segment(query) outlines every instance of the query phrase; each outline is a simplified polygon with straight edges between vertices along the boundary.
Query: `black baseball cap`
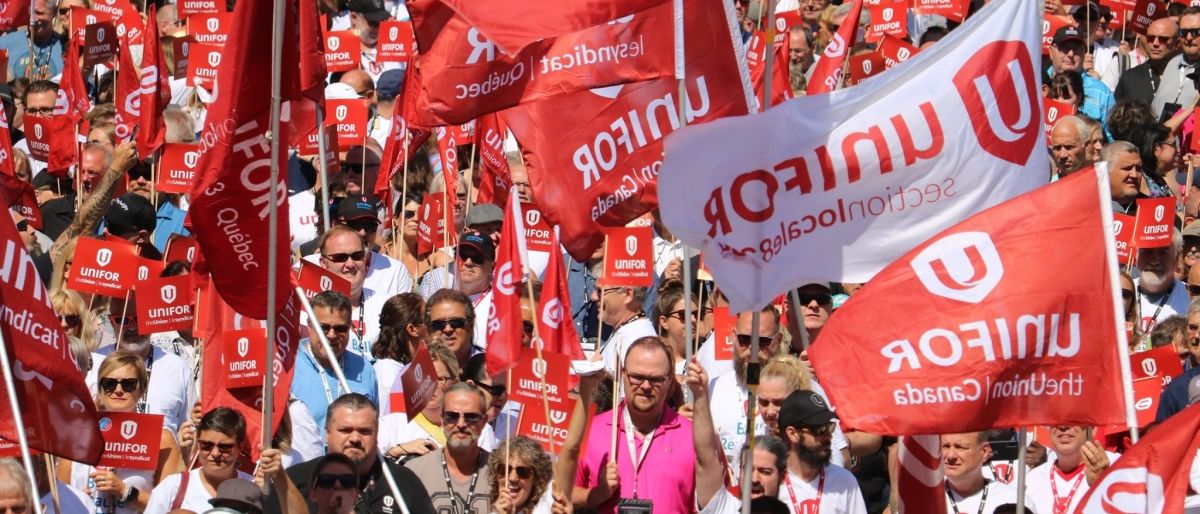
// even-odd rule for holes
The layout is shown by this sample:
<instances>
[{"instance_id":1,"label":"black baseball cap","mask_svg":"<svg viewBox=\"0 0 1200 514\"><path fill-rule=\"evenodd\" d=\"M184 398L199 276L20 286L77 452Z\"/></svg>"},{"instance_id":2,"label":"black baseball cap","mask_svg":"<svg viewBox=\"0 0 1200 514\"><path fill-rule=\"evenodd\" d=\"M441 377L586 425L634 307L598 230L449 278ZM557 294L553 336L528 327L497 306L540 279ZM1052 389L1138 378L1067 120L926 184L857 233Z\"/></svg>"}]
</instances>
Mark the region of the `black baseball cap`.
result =
<instances>
[{"instance_id":1,"label":"black baseball cap","mask_svg":"<svg viewBox=\"0 0 1200 514\"><path fill-rule=\"evenodd\" d=\"M375 203L369 200L361 194L352 194L338 202L337 213L340 218L347 221L359 219L372 219L379 222Z\"/></svg>"},{"instance_id":2,"label":"black baseball cap","mask_svg":"<svg viewBox=\"0 0 1200 514\"><path fill-rule=\"evenodd\" d=\"M109 233L116 235L126 234L143 230L150 232L154 231L157 223L157 215L154 207L146 198L134 193L127 193L112 202L105 216L106 226Z\"/></svg>"},{"instance_id":3,"label":"black baseball cap","mask_svg":"<svg viewBox=\"0 0 1200 514\"><path fill-rule=\"evenodd\" d=\"M804 390L797 390L790 394L784 401L780 409L778 420L780 427L793 427L797 426L814 427L825 425L836 418L823 397L815 392Z\"/></svg>"},{"instance_id":4,"label":"black baseball cap","mask_svg":"<svg viewBox=\"0 0 1200 514\"><path fill-rule=\"evenodd\" d=\"M347 7L349 11L362 15L368 22L377 23L388 20L392 17L384 7L382 0L350 0Z\"/></svg>"},{"instance_id":5,"label":"black baseball cap","mask_svg":"<svg viewBox=\"0 0 1200 514\"><path fill-rule=\"evenodd\" d=\"M1065 26L1056 31L1053 38L1053 44L1056 45L1072 40L1077 40L1084 43L1084 39L1076 27L1069 26Z\"/></svg>"},{"instance_id":6,"label":"black baseball cap","mask_svg":"<svg viewBox=\"0 0 1200 514\"><path fill-rule=\"evenodd\" d=\"M471 248L479 252L483 257L489 261L495 261L495 246L491 238L478 231L470 231L462 236L459 242L458 247L460 251L467 248Z\"/></svg>"}]
</instances>

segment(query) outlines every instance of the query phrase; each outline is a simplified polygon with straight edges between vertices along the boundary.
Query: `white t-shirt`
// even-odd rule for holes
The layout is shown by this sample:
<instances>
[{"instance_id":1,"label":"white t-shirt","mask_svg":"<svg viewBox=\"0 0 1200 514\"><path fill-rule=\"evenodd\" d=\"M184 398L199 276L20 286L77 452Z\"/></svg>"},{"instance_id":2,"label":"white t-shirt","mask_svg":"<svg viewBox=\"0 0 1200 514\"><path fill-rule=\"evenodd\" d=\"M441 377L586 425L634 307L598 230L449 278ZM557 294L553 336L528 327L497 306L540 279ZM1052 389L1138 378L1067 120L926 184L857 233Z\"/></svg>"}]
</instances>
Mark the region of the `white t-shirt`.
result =
<instances>
[{"instance_id":1,"label":"white t-shirt","mask_svg":"<svg viewBox=\"0 0 1200 514\"><path fill-rule=\"evenodd\" d=\"M698 359L701 365L706 371L710 378L716 378L733 371L733 363L731 359L718 360L715 356L715 343L714 338L715 330L707 336L697 352Z\"/></svg>"},{"instance_id":2,"label":"white t-shirt","mask_svg":"<svg viewBox=\"0 0 1200 514\"><path fill-rule=\"evenodd\" d=\"M653 325L647 318L643 317L627 323L616 330L612 334L601 350L603 360L610 376L616 376L616 353L618 348L623 361L631 344L638 339L649 336L657 336Z\"/></svg>"},{"instance_id":3,"label":"white t-shirt","mask_svg":"<svg viewBox=\"0 0 1200 514\"><path fill-rule=\"evenodd\" d=\"M372 365L376 375L378 404L379 412L383 414L391 413L390 398L392 389L397 379L406 365L392 359L382 359L375 361Z\"/></svg>"},{"instance_id":4,"label":"white t-shirt","mask_svg":"<svg viewBox=\"0 0 1200 514\"><path fill-rule=\"evenodd\" d=\"M722 487L705 506L698 511L699 514L740 514L741 500L736 497L727 489Z\"/></svg>"},{"instance_id":5,"label":"white t-shirt","mask_svg":"<svg viewBox=\"0 0 1200 514\"><path fill-rule=\"evenodd\" d=\"M57 482L58 494L62 514L78 514L82 513L95 514L95 502L80 490L67 484L61 482ZM40 500L45 509L46 514L57 514L54 505L52 496L49 492L40 499Z\"/></svg>"},{"instance_id":6,"label":"white t-shirt","mask_svg":"<svg viewBox=\"0 0 1200 514\"><path fill-rule=\"evenodd\" d=\"M322 428L317 426L315 419L302 401L293 398L289 400L288 409L292 430L291 454L297 454L300 463L324 455L325 449L324 432Z\"/></svg>"},{"instance_id":7,"label":"white t-shirt","mask_svg":"<svg viewBox=\"0 0 1200 514\"><path fill-rule=\"evenodd\" d=\"M154 470L136 470L124 468L118 468L113 471L128 487L135 487L140 491L152 491L154 482ZM94 489L94 483L89 476L96 468L85 464L71 462L71 486L79 490ZM118 514L136 514L140 512L131 505L117 506L117 499L112 495L105 494L99 498L107 512ZM95 507L96 497L91 497L87 499Z\"/></svg>"},{"instance_id":8,"label":"white t-shirt","mask_svg":"<svg viewBox=\"0 0 1200 514\"><path fill-rule=\"evenodd\" d=\"M151 494L146 508L142 514L164 514L172 510L172 507L181 484L182 473L176 473L163 479ZM214 507L208 502L213 497L204 486L203 482L200 476L201 470L197 469L189 472L189 479L180 508L194 512L206 512ZM253 481L253 476L237 470L237 478L246 480Z\"/></svg>"},{"instance_id":9,"label":"white t-shirt","mask_svg":"<svg viewBox=\"0 0 1200 514\"><path fill-rule=\"evenodd\" d=\"M787 504L790 514L866 514L866 507L856 479L853 474L839 466L831 464L825 467L823 480L820 474L810 483L788 470L786 482L781 483L777 498Z\"/></svg>"},{"instance_id":10,"label":"white t-shirt","mask_svg":"<svg viewBox=\"0 0 1200 514\"><path fill-rule=\"evenodd\" d=\"M1073 512L1090 489L1086 479L1086 470L1081 466L1076 474L1068 478L1056 471L1055 465L1056 459L1051 459L1030 471L1027 476L1026 503L1030 505L1040 513L1054 513L1055 497L1069 500L1067 512ZM1106 451L1111 465L1119 458L1119 454Z\"/></svg>"},{"instance_id":11,"label":"white t-shirt","mask_svg":"<svg viewBox=\"0 0 1200 514\"><path fill-rule=\"evenodd\" d=\"M164 415L164 427L176 433L180 424L185 420L190 409L189 392L191 388L191 371L188 364L181 358L156 346L152 346L151 354L147 361L150 377L145 398L148 413ZM86 379L90 389L95 391L100 364L105 357L116 350L116 345L99 348L93 356L94 364Z\"/></svg>"},{"instance_id":12,"label":"white t-shirt","mask_svg":"<svg viewBox=\"0 0 1200 514\"><path fill-rule=\"evenodd\" d=\"M1190 301L1187 291L1187 286L1183 282L1176 280L1172 290L1164 303L1160 297L1158 302L1151 301L1148 295L1139 293L1139 313L1142 318L1141 323L1142 333L1149 334L1156 324L1174 315L1186 316ZM1135 279L1135 285L1140 283L1140 279Z\"/></svg>"},{"instance_id":13,"label":"white t-shirt","mask_svg":"<svg viewBox=\"0 0 1200 514\"><path fill-rule=\"evenodd\" d=\"M318 226L320 220L316 206L317 200L315 194L311 191L303 191L289 197L288 203L290 228L292 236L291 244L292 250L297 250L303 245L318 238Z\"/></svg>"},{"instance_id":14,"label":"white t-shirt","mask_svg":"<svg viewBox=\"0 0 1200 514\"><path fill-rule=\"evenodd\" d=\"M951 499L953 499L953 505L957 506L957 513L976 513L991 514L1000 506L1006 504L1015 504L1017 500L1017 490L1011 486L992 481L977 493L971 496L965 497L959 495L951 490L948 483L945 488L948 494L946 502L947 513L956 514L956 510L952 508ZM1026 501L1027 511L1031 509L1031 503L1027 491ZM986 490L986 502L981 510L981 502L983 498ZM1034 513L1041 512L1034 509Z\"/></svg>"},{"instance_id":15,"label":"white t-shirt","mask_svg":"<svg viewBox=\"0 0 1200 514\"><path fill-rule=\"evenodd\" d=\"M486 350L487 346L487 327L493 305L493 293L490 287L483 294L472 298L475 312L475 319L472 343L475 347Z\"/></svg>"},{"instance_id":16,"label":"white t-shirt","mask_svg":"<svg viewBox=\"0 0 1200 514\"><path fill-rule=\"evenodd\" d=\"M735 478L740 477L742 466L740 461L741 449L746 440L748 426L746 418L749 396L748 389L737 382L735 373L728 373L710 381L709 388L711 417L723 451ZM768 428L761 416L756 414L755 434L767 434Z\"/></svg>"}]
</instances>

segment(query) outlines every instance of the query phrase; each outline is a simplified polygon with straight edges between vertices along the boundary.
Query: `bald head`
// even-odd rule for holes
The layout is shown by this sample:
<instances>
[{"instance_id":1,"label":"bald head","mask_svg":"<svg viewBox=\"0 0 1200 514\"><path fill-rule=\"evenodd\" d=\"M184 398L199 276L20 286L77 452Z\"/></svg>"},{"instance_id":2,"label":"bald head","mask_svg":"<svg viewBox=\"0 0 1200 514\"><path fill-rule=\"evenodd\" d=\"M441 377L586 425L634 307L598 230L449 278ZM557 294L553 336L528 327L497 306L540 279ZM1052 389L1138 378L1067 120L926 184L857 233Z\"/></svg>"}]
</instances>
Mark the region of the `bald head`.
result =
<instances>
[{"instance_id":1,"label":"bald head","mask_svg":"<svg viewBox=\"0 0 1200 514\"><path fill-rule=\"evenodd\" d=\"M1178 41L1177 37L1179 30L1178 24L1171 17L1166 17L1155 21L1150 24L1147 30L1147 52L1151 60L1159 60L1167 58L1176 48Z\"/></svg>"},{"instance_id":2,"label":"bald head","mask_svg":"<svg viewBox=\"0 0 1200 514\"><path fill-rule=\"evenodd\" d=\"M1065 175L1071 173L1091 164L1087 157L1086 139L1089 132L1087 125L1083 120L1072 115L1063 117L1056 122L1051 132L1051 152L1060 174Z\"/></svg>"},{"instance_id":3,"label":"bald head","mask_svg":"<svg viewBox=\"0 0 1200 514\"><path fill-rule=\"evenodd\" d=\"M374 82L368 73L360 69L356 69L345 72L342 76L340 82L348 85L353 88L360 97L373 99L375 87Z\"/></svg>"}]
</instances>

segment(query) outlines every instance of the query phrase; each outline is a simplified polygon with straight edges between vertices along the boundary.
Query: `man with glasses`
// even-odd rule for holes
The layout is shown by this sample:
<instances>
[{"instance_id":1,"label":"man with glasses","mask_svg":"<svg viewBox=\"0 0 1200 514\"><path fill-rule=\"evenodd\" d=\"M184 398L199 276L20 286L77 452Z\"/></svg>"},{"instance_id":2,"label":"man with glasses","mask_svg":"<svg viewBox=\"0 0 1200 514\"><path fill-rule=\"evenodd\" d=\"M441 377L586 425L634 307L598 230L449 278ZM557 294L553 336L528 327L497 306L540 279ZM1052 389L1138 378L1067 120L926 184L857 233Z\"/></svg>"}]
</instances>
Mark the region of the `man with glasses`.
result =
<instances>
[{"instance_id":1,"label":"man with glasses","mask_svg":"<svg viewBox=\"0 0 1200 514\"><path fill-rule=\"evenodd\" d=\"M573 504L595 509L602 514L615 514L620 499L638 499L650 502L654 512L692 512L694 508L696 454L692 423L665 404L675 385L672 351L668 344L657 336L639 338L630 345L620 378L626 397L614 410L595 416L587 435L586 452L579 465L573 493ZM614 428L617 432L616 457L609 453Z\"/></svg>"},{"instance_id":2,"label":"man with glasses","mask_svg":"<svg viewBox=\"0 0 1200 514\"><path fill-rule=\"evenodd\" d=\"M807 333L808 344L814 344L819 334L828 320L833 307L832 290L828 282L816 282L803 285L797 291L799 304L796 310L802 319L804 327ZM791 346L788 350L790 354L803 356L802 335L797 333L793 338Z\"/></svg>"},{"instance_id":3,"label":"man with glasses","mask_svg":"<svg viewBox=\"0 0 1200 514\"><path fill-rule=\"evenodd\" d=\"M430 343L441 343L453 352L460 370L466 366L470 357L478 353L483 353L483 349L473 345L476 316L476 311L469 298L461 292L453 289L440 289L427 300L425 317Z\"/></svg>"},{"instance_id":4,"label":"man with glasses","mask_svg":"<svg viewBox=\"0 0 1200 514\"><path fill-rule=\"evenodd\" d=\"M18 107L25 107L13 116L12 126L26 132L24 125L25 118L32 117L49 118L53 116L59 87L57 83L46 80L36 80L31 82L24 92ZM28 138L24 138L13 143L13 149L23 151L29 158L31 173L35 178L47 168L47 163L33 156L30 151ZM10 63L13 54L9 52ZM23 48L28 42L22 42ZM15 32L8 36L21 33Z\"/></svg>"},{"instance_id":5,"label":"man with glasses","mask_svg":"<svg viewBox=\"0 0 1200 514\"><path fill-rule=\"evenodd\" d=\"M479 447L480 436L487 424L487 404L483 392L471 383L459 382L449 387L442 398L441 426L447 442L440 451L431 452L407 462L406 466L414 473L428 492L435 509L439 512L448 512L460 514L476 513L481 514L491 512L492 493L490 471L487 465L489 452Z\"/></svg>"},{"instance_id":6,"label":"man with glasses","mask_svg":"<svg viewBox=\"0 0 1200 514\"><path fill-rule=\"evenodd\" d=\"M1151 104L1154 115L1166 118L1182 107L1190 106L1198 97L1195 84L1186 76L1197 70L1197 62L1200 58L1200 8L1188 7L1180 14L1178 31L1181 53L1169 59L1165 67Z\"/></svg>"},{"instance_id":7,"label":"man with glasses","mask_svg":"<svg viewBox=\"0 0 1200 514\"><path fill-rule=\"evenodd\" d=\"M654 325L646 316L645 309L649 288L645 287L606 287L602 276L603 265L595 270L599 276L595 288L591 294L592 300L600 303L599 319L602 323L613 328L610 336L601 345L600 352L595 353L603 360L610 375L616 376L618 354L624 359L630 345L641 338L657 336Z\"/></svg>"},{"instance_id":8,"label":"man with glasses","mask_svg":"<svg viewBox=\"0 0 1200 514\"><path fill-rule=\"evenodd\" d=\"M395 481L409 514L432 514L436 512L429 500L429 494L410 470L380 457L378 446L379 413L375 404L363 394L349 393L335 399L323 413L327 454L340 454L350 459L358 473L358 483L354 485L352 474L346 485L358 489L358 497L352 510L357 514L379 513L399 514L403 511L394 499L381 467L386 464ZM287 474L303 496L310 496L313 475L324 460L323 456L288 467ZM264 503L266 513L276 514L280 512L277 499L268 497ZM271 488L271 496L277 496L277 488Z\"/></svg>"},{"instance_id":9,"label":"man with glasses","mask_svg":"<svg viewBox=\"0 0 1200 514\"><path fill-rule=\"evenodd\" d=\"M845 513L866 514L865 504L856 479L848 470L830 462L833 456L832 439L836 428L835 417L826 400L820 395L810 391L796 390L785 399L780 411L779 420L780 434L790 448L787 476L779 488L778 498L789 506L790 514L805 514L815 512L841 514Z\"/></svg>"},{"instance_id":10,"label":"man with glasses","mask_svg":"<svg viewBox=\"0 0 1200 514\"><path fill-rule=\"evenodd\" d=\"M1152 103L1168 62L1177 52L1179 27L1170 17L1153 21L1147 29L1146 40L1147 61L1122 73L1114 91L1115 97L1118 101L1136 101L1148 104Z\"/></svg>"},{"instance_id":11,"label":"man with glasses","mask_svg":"<svg viewBox=\"0 0 1200 514\"><path fill-rule=\"evenodd\" d=\"M751 335L752 315L748 312L740 313L737 317L734 336L733 372L720 375L709 382L709 392L713 425L734 476L741 476L740 449L747 439L747 410L749 398L749 390L746 384L746 370L753 351L757 353L759 363L764 364L778 353L781 339L780 314L773 306L769 305L761 310L760 321L757 335ZM755 434L767 433L768 427L758 414L755 419Z\"/></svg>"},{"instance_id":12,"label":"man with glasses","mask_svg":"<svg viewBox=\"0 0 1200 514\"><path fill-rule=\"evenodd\" d=\"M1115 102L1112 92L1105 84L1087 74L1084 68L1084 61L1087 48L1082 34L1074 27L1068 26L1059 29L1054 35L1050 50L1051 64L1050 75L1066 71L1074 71L1082 74L1084 102L1079 112L1106 124L1108 113Z\"/></svg>"},{"instance_id":13,"label":"man with glasses","mask_svg":"<svg viewBox=\"0 0 1200 514\"><path fill-rule=\"evenodd\" d=\"M301 340L299 354L296 359L291 395L303 402L319 426L324 424L326 411L336 398L349 392L361 393L373 402L377 402L378 391L374 369L363 356L353 352L347 352L351 328L351 305L348 298L336 291L324 291L314 296L311 301L315 318L309 320L310 331L324 333L333 352L332 356L328 354L315 333ZM334 361L342 368L350 391L345 390L334 370Z\"/></svg>"}]
</instances>

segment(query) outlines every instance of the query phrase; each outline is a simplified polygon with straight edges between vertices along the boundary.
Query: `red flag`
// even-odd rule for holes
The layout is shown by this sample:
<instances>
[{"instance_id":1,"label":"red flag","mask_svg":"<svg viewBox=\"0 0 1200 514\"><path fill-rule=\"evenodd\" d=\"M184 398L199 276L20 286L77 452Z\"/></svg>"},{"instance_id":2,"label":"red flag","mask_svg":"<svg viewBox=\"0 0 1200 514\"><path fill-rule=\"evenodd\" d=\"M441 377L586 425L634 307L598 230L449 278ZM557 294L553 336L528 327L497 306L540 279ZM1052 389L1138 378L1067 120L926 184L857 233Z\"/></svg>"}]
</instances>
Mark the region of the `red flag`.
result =
<instances>
[{"instance_id":1,"label":"red flag","mask_svg":"<svg viewBox=\"0 0 1200 514\"><path fill-rule=\"evenodd\" d=\"M30 8L31 2L20 0L7 0L0 3L0 31L9 31L20 27L29 25L30 17Z\"/></svg>"},{"instance_id":2,"label":"red flag","mask_svg":"<svg viewBox=\"0 0 1200 514\"><path fill-rule=\"evenodd\" d=\"M519 289L525 281L525 269L526 257L523 220L518 194L511 192L508 212L504 221L494 268L494 278L492 282L492 307L488 314L486 363L488 376L494 376L514 366L521 356L523 328L521 313L521 297Z\"/></svg>"},{"instance_id":3,"label":"red flag","mask_svg":"<svg viewBox=\"0 0 1200 514\"><path fill-rule=\"evenodd\" d=\"M325 59L324 38L316 0L299 0L298 28L299 32L299 83L300 93L315 102L322 103L324 99L324 87L327 73Z\"/></svg>"},{"instance_id":4,"label":"red flag","mask_svg":"<svg viewBox=\"0 0 1200 514\"><path fill-rule=\"evenodd\" d=\"M416 152L432 134L427 130L410 127L404 116L404 110L402 105L395 105L393 109L391 129L386 140L379 174L373 191L377 197L383 199L390 210L394 203L391 187L392 182L395 176L404 172L405 163L413 158ZM401 95L400 102L407 101L406 95ZM413 69L411 59L408 69ZM404 91L409 92L407 83Z\"/></svg>"},{"instance_id":5,"label":"red flag","mask_svg":"<svg viewBox=\"0 0 1200 514\"><path fill-rule=\"evenodd\" d=\"M789 37L783 37L780 42L771 46L775 54L773 58L772 68L770 105L773 106L793 98L788 69L789 57ZM761 106L764 84L765 62L767 48L765 44L766 38L765 32L757 31L751 35L747 50L747 65L749 70L751 82L754 86L756 103L759 104L759 111L763 110Z\"/></svg>"},{"instance_id":6,"label":"red flag","mask_svg":"<svg viewBox=\"0 0 1200 514\"><path fill-rule=\"evenodd\" d=\"M821 340L837 341L837 345L817 343L809 351L811 360L842 421L853 429L886 434L959 433L1001 427L1062 424L1105 425L1125 423L1117 333L1117 314L1114 304L1116 268L1105 260L1110 231L1107 174L1092 172L1079 173L990 208L938 234L883 269L823 328ZM1070 246L1072 253L1048 251L1049 244ZM903 309L880 309L885 304L907 306Z\"/></svg>"},{"instance_id":7,"label":"red flag","mask_svg":"<svg viewBox=\"0 0 1200 514\"><path fill-rule=\"evenodd\" d=\"M75 138L76 132L75 122L68 116L43 117L26 115L24 122L25 135L27 139L31 157L47 163L46 171L65 177L70 167L76 164L77 146Z\"/></svg>"},{"instance_id":8,"label":"red flag","mask_svg":"<svg viewBox=\"0 0 1200 514\"><path fill-rule=\"evenodd\" d=\"M807 94L812 95L830 92L838 88L842 81L842 73L850 48L854 46L858 30L858 22L862 8L862 0L855 0L854 4L833 38L826 47L812 72L807 89Z\"/></svg>"},{"instance_id":9,"label":"red flag","mask_svg":"<svg viewBox=\"0 0 1200 514\"><path fill-rule=\"evenodd\" d=\"M436 136L437 147L447 194L452 202L456 197L458 173L459 168L458 163L457 148L458 144L452 131L445 127L437 127L434 132Z\"/></svg>"},{"instance_id":10,"label":"red flag","mask_svg":"<svg viewBox=\"0 0 1200 514\"><path fill-rule=\"evenodd\" d=\"M0 192L3 196L4 204L9 206L11 210L15 211L26 219L28 223L39 230L43 228L43 223L40 209L36 199L36 194L31 183L21 180L11 173L5 172L0 172Z\"/></svg>"},{"instance_id":11,"label":"red flag","mask_svg":"<svg viewBox=\"0 0 1200 514\"><path fill-rule=\"evenodd\" d=\"M438 78L424 83L417 111L424 115L411 121L417 125L430 126L458 124L522 103L530 102L559 94L618 84L674 76L673 4L665 2L646 10L609 23L603 23L532 44L511 57L500 54L491 41L481 38L467 21L458 15L445 21L437 39L431 46L421 46L420 67L425 75ZM433 0L407 4L418 25L427 17L438 18L445 5ZM688 0L684 12L698 8L702 2L719 4L719 0Z\"/></svg>"},{"instance_id":12,"label":"red flag","mask_svg":"<svg viewBox=\"0 0 1200 514\"><path fill-rule=\"evenodd\" d=\"M286 172L281 172L276 191L269 191L269 170L271 159L277 159L282 170L286 170L284 155L287 145L280 145L279 155L271 155L267 133L270 128L270 103L259 94L270 82L271 2L239 2L236 6L216 83L215 98L207 112L198 177L191 191L193 206L189 213L194 235L211 266L213 283L232 308L240 314L256 319L267 318L268 245L274 244L284 260L276 269L276 306L284 306L290 297L290 267L286 263L289 235ZM268 212L271 200L278 204L277 239L269 241ZM295 45L285 45L283 63L295 62Z\"/></svg>"},{"instance_id":13,"label":"red flag","mask_svg":"<svg viewBox=\"0 0 1200 514\"><path fill-rule=\"evenodd\" d=\"M70 38L64 63L60 85L56 98L56 103L54 113L57 117L64 115L71 119L73 124L79 123L82 119L84 114L91 110L92 105L80 67L79 45L82 44L75 38Z\"/></svg>"},{"instance_id":14,"label":"red flag","mask_svg":"<svg viewBox=\"0 0 1200 514\"><path fill-rule=\"evenodd\" d=\"M897 482L900 513L923 513L940 512L945 510L945 500L944 481L941 460L941 449L940 437L936 435L905 436L900 438L899 464Z\"/></svg>"},{"instance_id":15,"label":"red flag","mask_svg":"<svg viewBox=\"0 0 1200 514\"><path fill-rule=\"evenodd\" d=\"M664 2L664 0L614 0L603 2L591 0L563 0L551 3L520 0L494 0L486 2L467 0L442 0L487 38L494 42L500 50L509 55L514 55L521 49L538 40L551 38L600 24L642 11ZM420 48L428 48L438 35L436 26L432 24L420 24L414 21L414 29Z\"/></svg>"},{"instance_id":16,"label":"red flag","mask_svg":"<svg viewBox=\"0 0 1200 514\"><path fill-rule=\"evenodd\" d=\"M508 130L507 125L497 114L490 114L480 118L477 130L481 178L476 203L491 203L497 205L504 205L508 203L508 193L512 185L511 173L503 147Z\"/></svg>"},{"instance_id":17,"label":"red flag","mask_svg":"<svg viewBox=\"0 0 1200 514\"><path fill-rule=\"evenodd\" d=\"M138 153L144 156L150 155L164 143L166 129L162 113L171 101L170 76L167 69L159 40L158 24L155 17L156 6L151 5L147 18L146 33L140 77L140 110L140 122L137 137Z\"/></svg>"},{"instance_id":18,"label":"red flag","mask_svg":"<svg viewBox=\"0 0 1200 514\"><path fill-rule=\"evenodd\" d=\"M4 109L0 109L0 174L15 175L15 164L13 158L13 149L11 139L11 131L7 117Z\"/></svg>"},{"instance_id":19,"label":"red flag","mask_svg":"<svg viewBox=\"0 0 1200 514\"><path fill-rule=\"evenodd\" d=\"M104 449L97 422L98 416L92 398L66 336L61 328L46 291L11 217L4 213L0 222L0 243L5 247L0 265L0 333L11 363L18 403L21 407L27 440L32 448L80 462L96 464ZM0 388L0 438L19 442L6 388Z\"/></svg>"},{"instance_id":20,"label":"red flag","mask_svg":"<svg viewBox=\"0 0 1200 514\"><path fill-rule=\"evenodd\" d=\"M1075 514L1099 512L1183 514L1184 498L1188 495L1189 477L1195 455L1200 443L1200 405L1192 405L1163 422L1129 449L1101 475L1076 507Z\"/></svg>"},{"instance_id":21,"label":"red flag","mask_svg":"<svg viewBox=\"0 0 1200 514\"><path fill-rule=\"evenodd\" d=\"M681 125L677 111L679 84L673 77L565 94L508 109L502 115L522 147L534 195L540 206L558 206L543 212L551 224L560 226L562 243L577 261L586 261L603 240L600 226L620 226L658 206L657 172L662 161L662 140ZM711 38L688 38L686 51L687 125L693 125L722 117L746 114L754 106L749 85L735 55L729 28L732 22L720 3L700 2L685 14L688 34L711 34Z\"/></svg>"},{"instance_id":22,"label":"red flag","mask_svg":"<svg viewBox=\"0 0 1200 514\"><path fill-rule=\"evenodd\" d=\"M542 341L544 350L565 354L574 360L581 360L585 358L573 321L567 309L571 304L562 253L558 250L559 246L556 235L552 240L552 249L544 275L544 279L539 300L537 312L539 316L538 334Z\"/></svg>"},{"instance_id":23,"label":"red flag","mask_svg":"<svg viewBox=\"0 0 1200 514\"><path fill-rule=\"evenodd\" d=\"M135 128L144 129L138 126L141 120L141 108L142 98L141 83L138 71L133 62L129 41L125 40L119 45L118 60L118 65L116 73L116 95L114 100L116 112L116 133L119 143L129 141Z\"/></svg>"}]
</instances>

